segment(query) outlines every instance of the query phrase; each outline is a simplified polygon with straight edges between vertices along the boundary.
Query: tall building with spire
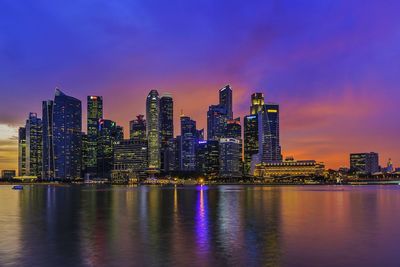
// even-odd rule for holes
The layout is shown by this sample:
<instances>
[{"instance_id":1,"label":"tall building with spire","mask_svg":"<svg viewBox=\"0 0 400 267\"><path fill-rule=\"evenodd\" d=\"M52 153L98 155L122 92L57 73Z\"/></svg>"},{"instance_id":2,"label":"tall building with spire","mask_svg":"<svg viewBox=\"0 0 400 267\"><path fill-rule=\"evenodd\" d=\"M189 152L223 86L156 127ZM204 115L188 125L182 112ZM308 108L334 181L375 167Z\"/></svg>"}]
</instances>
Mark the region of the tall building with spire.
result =
<instances>
[{"instance_id":1,"label":"tall building with spire","mask_svg":"<svg viewBox=\"0 0 400 267\"><path fill-rule=\"evenodd\" d=\"M159 120L160 112L160 99L157 90L151 90L148 95L146 101L146 112L147 126L146 124L147 129L148 147L148 158L149 170L155 171L155 172L159 171L160 167L160 118Z\"/></svg>"},{"instance_id":2,"label":"tall building with spire","mask_svg":"<svg viewBox=\"0 0 400 267\"><path fill-rule=\"evenodd\" d=\"M42 178L46 180L50 180L54 179L55 175L55 168L54 170L55 164L54 152L53 131L53 124L54 122L53 117L54 103L52 100L42 101L42 119L43 123L42 138L42 168L43 176Z\"/></svg>"},{"instance_id":3,"label":"tall building with spire","mask_svg":"<svg viewBox=\"0 0 400 267\"><path fill-rule=\"evenodd\" d=\"M167 151L168 143L169 140L174 137L173 116L173 97L169 94L164 94L160 99L160 143L160 151L161 149L160 160L161 170L165 172L167 169L165 165L165 159Z\"/></svg>"},{"instance_id":4,"label":"tall building with spire","mask_svg":"<svg viewBox=\"0 0 400 267\"><path fill-rule=\"evenodd\" d=\"M102 118L103 120L103 100L102 96L87 96L87 153L86 172L91 176L97 177L97 150L98 146L97 141L99 137L99 123Z\"/></svg>"},{"instance_id":5,"label":"tall building with spire","mask_svg":"<svg viewBox=\"0 0 400 267\"><path fill-rule=\"evenodd\" d=\"M55 179L71 180L80 178L81 166L81 148L82 126L82 110L81 101L65 94L58 89L56 89L54 102L53 123L53 139L54 147L55 169Z\"/></svg>"},{"instance_id":6,"label":"tall building with spire","mask_svg":"<svg viewBox=\"0 0 400 267\"><path fill-rule=\"evenodd\" d=\"M41 179L42 173L42 120L38 117L36 113L30 113L25 125L26 133L26 175L32 176L36 176Z\"/></svg>"}]
</instances>

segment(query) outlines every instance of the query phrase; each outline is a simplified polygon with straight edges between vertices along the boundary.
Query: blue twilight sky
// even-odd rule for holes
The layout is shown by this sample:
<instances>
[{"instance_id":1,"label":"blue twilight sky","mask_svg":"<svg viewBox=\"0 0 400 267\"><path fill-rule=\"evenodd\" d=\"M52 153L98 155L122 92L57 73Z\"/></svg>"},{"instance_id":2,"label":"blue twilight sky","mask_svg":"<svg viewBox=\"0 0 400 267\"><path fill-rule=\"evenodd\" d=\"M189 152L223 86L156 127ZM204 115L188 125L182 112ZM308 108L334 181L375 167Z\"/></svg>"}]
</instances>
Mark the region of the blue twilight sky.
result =
<instances>
[{"instance_id":1,"label":"blue twilight sky","mask_svg":"<svg viewBox=\"0 0 400 267\"><path fill-rule=\"evenodd\" d=\"M281 103L281 129L283 153L301 159L314 159L325 161L328 167L348 166L348 152L380 151L382 165L391 157L400 166L399 144L400 56L400 2L396 1L138 1L85 0L57 1L1 0L0 5L0 168L16 168L16 127L21 126L30 111L41 113L41 101L53 98L56 85L66 93L81 99L85 107L86 94L104 95L105 116L128 128L128 121L144 111L146 94L153 88L174 94L176 122L181 111L197 120L200 127L205 127L206 113L209 105L217 102L217 90L229 82L234 90L234 114L241 117L248 112L250 94L257 91L264 92L266 100ZM179 130L179 124L175 123L175 135Z\"/></svg>"}]
</instances>

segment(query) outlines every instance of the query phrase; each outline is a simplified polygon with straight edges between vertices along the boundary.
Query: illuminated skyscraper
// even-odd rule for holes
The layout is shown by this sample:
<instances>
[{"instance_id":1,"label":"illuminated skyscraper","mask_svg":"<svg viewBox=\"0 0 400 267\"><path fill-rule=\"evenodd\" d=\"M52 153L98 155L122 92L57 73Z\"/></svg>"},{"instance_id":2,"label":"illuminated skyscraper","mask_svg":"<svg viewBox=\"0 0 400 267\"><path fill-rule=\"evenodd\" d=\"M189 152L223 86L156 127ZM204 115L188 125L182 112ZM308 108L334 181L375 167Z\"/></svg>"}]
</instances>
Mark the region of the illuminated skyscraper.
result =
<instances>
[{"instance_id":1,"label":"illuminated skyscraper","mask_svg":"<svg viewBox=\"0 0 400 267\"><path fill-rule=\"evenodd\" d=\"M82 143L81 150L81 177L86 178L84 179L89 178L90 175L88 171L87 172L87 168L89 161L89 151L88 147L89 145L88 136L86 133L82 132L81 139L81 145ZM97 161L97 154L96 156L96 163ZM97 172L97 167L96 170Z\"/></svg>"},{"instance_id":2,"label":"illuminated skyscraper","mask_svg":"<svg viewBox=\"0 0 400 267\"><path fill-rule=\"evenodd\" d=\"M227 121L226 132L225 137L228 138L234 138L240 140L242 139L241 135L241 129L240 118L236 118L235 120L231 120Z\"/></svg>"},{"instance_id":3,"label":"illuminated skyscraper","mask_svg":"<svg viewBox=\"0 0 400 267\"><path fill-rule=\"evenodd\" d=\"M277 162L282 161L280 141L279 116L279 105L277 104L269 103L264 105L262 110L258 114L258 140L259 145L258 160L260 162L268 163L269 162Z\"/></svg>"},{"instance_id":4,"label":"illuminated skyscraper","mask_svg":"<svg viewBox=\"0 0 400 267\"><path fill-rule=\"evenodd\" d=\"M227 111L225 107L220 105L211 105L207 113L207 139L210 140L218 140L221 138L225 137L226 131L227 117Z\"/></svg>"},{"instance_id":5,"label":"illuminated skyscraper","mask_svg":"<svg viewBox=\"0 0 400 267\"><path fill-rule=\"evenodd\" d=\"M137 119L130 121L130 139L135 140L143 141L147 141L146 132L146 120L144 119L144 115L139 115L138 114Z\"/></svg>"},{"instance_id":6,"label":"illuminated skyscraper","mask_svg":"<svg viewBox=\"0 0 400 267\"><path fill-rule=\"evenodd\" d=\"M241 177L241 141L233 138L221 138L219 144L219 177L227 179L233 178L237 178Z\"/></svg>"},{"instance_id":7,"label":"illuminated skyscraper","mask_svg":"<svg viewBox=\"0 0 400 267\"><path fill-rule=\"evenodd\" d=\"M259 113L258 112L262 111L262 109L265 103L264 102L264 97L263 93L253 93L251 96L251 102L250 113L251 115L255 115Z\"/></svg>"},{"instance_id":8,"label":"illuminated skyscraper","mask_svg":"<svg viewBox=\"0 0 400 267\"><path fill-rule=\"evenodd\" d=\"M42 124L42 120L38 117L36 113L30 113L25 127L26 131L26 175L32 176L36 176L41 179L42 173L42 129L43 125Z\"/></svg>"},{"instance_id":9,"label":"illuminated skyscraper","mask_svg":"<svg viewBox=\"0 0 400 267\"><path fill-rule=\"evenodd\" d=\"M159 118L160 110L160 102L159 95L157 90L151 90L147 97L146 102L146 111L147 127L148 149L149 157L148 155L149 170L157 172L160 168L160 122Z\"/></svg>"},{"instance_id":10,"label":"illuminated skyscraper","mask_svg":"<svg viewBox=\"0 0 400 267\"><path fill-rule=\"evenodd\" d=\"M258 126L258 115L263 109L264 103L264 97L263 93L252 93L251 98L250 115L244 117L244 136L243 140L244 150L244 174L250 174L251 163L253 155L257 155L259 150L258 135L259 131Z\"/></svg>"},{"instance_id":11,"label":"illuminated skyscraper","mask_svg":"<svg viewBox=\"0 0 400 267\"><path fill-rule=\"evenodd\" d=\"M97 153L97 173L98 177L103 178L111 179L111 171L113 168L113 157L114 147L116 143L123 140L123 136L121 136L122 127L117 126L115 122L111 120L101 119L99 122L99 129L97 145L98 146Z\"/></svg>"},{"instance_id":12,"label":"illuminated skyscraper","mask_svg":"<svg viewBox=\"0 0 400 267\"><path fill-rule=\"evenodd\" d=\"M88 153L87 157L88 163L87 161L86 171L89 175L93 176L97 175L97 142L99 135L99 122L103 117L103 98L100 96L87 96L87 137L88 141L87 146L87 153Z\"/></svg>"},{"instance_id":13,"label":"illuminated skyscraper","mask_svg":"<svg viewBox=\"0 0 400 267\"><path fill-rule=\"evenodd\" d=\"M251 163L253 155L259 154L258 153L258 118L257 114L253 115L249 115L244 117L244 171L245 175L250 173Z\"/></svg>"},{"instance_id":14,"label":"illuminated skyscraper","mask_svg":"<svg viewBox=\"0 0 400 267\"><path fill-rule=\"evenodd\" d=\"M180 120L181 122L181 161L181 171L196 171L196 146L197 136L196 121L192 120L189 116L181 116Z\"/></svg>"},{"instance_id":15,"label":"illuminated skyscraper","mask_svg":"<svg viewBox=\"0 0 400 267\"><path fill-rule=\"evenodd\" d=\"M53 122L54 129L53 130L54 156L55 160L55 179L66 179L68 180L80 178L81 166L81 147L82 125L82 110L81 101L75 98L66 95L56 88L54 103Z\"/></svg>"},{"instance_id":16,"label":"illuminated skyscraper","mask_svg":"<svg viewBox=\"0 0 400 267\"><path fill-rule=\"evenodd\" d=\"M42 117L43 123L42 140L43 144L42 149L42 163L43 179L48 180L54 179L55 175L55 169L54 171L55 161L54 154L53 131L53 115L54 103L52 100L42 101Z\"/></svg>"},{"instance_id":17,"label":"illuminated skyscraper","mask_svg":"<svg viewBox=\"0 0 400 267\"><path fill-rule=\"evenodd\" d=\"M148 154L147 149L147 141L145 140L134 138L135 139L124 140L117 142L114 147L113 162L114 166L112 172L112 182L117 183L126 183L129 179L134 178L145 178L148 165L147 158Z\"/></svg>"},{"instance_id":18,"label":"illuminated skyscraper","mask_svg":"<svg viewBox=\"0 0 400 267\"><path fill-rule=\"evenodd\" d=\"M196 159L197 171L207 179L212 180L217 178L219 174L219 142L216 140L209 140L207 141L198 141L196 152Z\"/></svg>"},{"instance_id":19,"label":"illuminated skyscraper","mask_svg":"<svg viewBox=\"0 0 400 267\"><path fill-rule=\"evenodd\" d=\"M222 105L220 106L225 107L227 116L227 120L232 120L233 118L233 111L232 104L233 106L232 97L232 88L229 86L231 85L226 85L226 86L220 89L219 92L219 105Z\"/></svg>"},{"instance_id":20,"label":"illuminated skyscraper","mask_svg":"<svg viewBox=\"0 0 400 267\"><path fill-rule=\"evenodd\" d=\"M180 169L180 160L179 156L180 152L180 147L178 143L178 140L180 140L180 136L176 137L178 138L172 138L168 140L166 152L165 150L164 155L164 159L165 173L169 173L181 170Z\"/></svg>"},{"instance_id":21,"label":"illuminated skyscraper","mask_svg":"<svg viewBox=\"0 0 400 267\"><path fill-rule=\"evenodd\" d=\"M20 127L18 133L18 176L25 176L26 174L26 128L24 127Z\"/></svg>"},{"instance_id":22,"label":"illuminated skyscraper","mask_svg":"<svg viewBox=\"0 0 400 267\"><path fill-rule=\"evenodd\" d=\"M167 94L164 94L160 99L160 128L161 156L161 169L162 171L166 171L165 164L165 153L167 148L168 142L174 136L173 117L173 99L171 95Z\"/></svg>"}]
</instances>

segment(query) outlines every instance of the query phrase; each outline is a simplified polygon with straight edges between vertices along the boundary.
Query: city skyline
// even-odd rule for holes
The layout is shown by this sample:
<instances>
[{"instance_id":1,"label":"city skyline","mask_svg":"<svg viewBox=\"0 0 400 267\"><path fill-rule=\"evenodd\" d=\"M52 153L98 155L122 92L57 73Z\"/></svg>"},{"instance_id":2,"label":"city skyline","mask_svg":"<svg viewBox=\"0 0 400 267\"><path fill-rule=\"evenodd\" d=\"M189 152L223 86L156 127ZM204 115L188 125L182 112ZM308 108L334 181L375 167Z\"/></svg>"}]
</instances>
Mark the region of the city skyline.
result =
<instances>
[{"instance_id":1,"label":"city skyline","mask_svg":"<svg viewBox=\"0 0 400 267\"><path fill-rule=\"evenodd\" d=\"M325 3L318 1L304 4L266 3L256 7L246 3L246 7L233 3L215 4L213 13L209 3L198 6L172 3L168 6L139 3L135 10L128 3L114 4L103 2L94 7L89 4L80 7L73 19L65 14L75 8L74 4L64 4L59 7L37 5L33 12L14 3L7 3L2 9L2 21L9 23L18 17L18 21L4 30L4 41L1 45L1 78L2 104L0 108L0 169L17 168L17 128L23 124L29 112L41 113L41 101L50 98L56 85L81 101L89 95L100 95L104 97L104 115L124 127L126 137L129 123L138 114L145 114L145 97L149 90L156 88L160 93L169 91L174 97L174 124L179 126L179 115L181 110L197 122L198 128L206 128L206 113L209 105L219 101L214 91L229 83L234 89L233 101L235 116L247 116L251 92L265 93L266 102L278 102L281 107L281 142L283 155L303 159L317 159L325 162L327 167L337 168L343 165L348 166L348 153L379 151L382 166L391 157L395 165L400 161L397 133L400 128L397 118L399 53L398 23L395 11L399 3L391 2L381 6L368 1L363 3L363 9L359 10L357 4ZM27 33L44 26L36 35ZM50 18L54 19L53 24L45 23ZM164 13L162 7L174 12ZM224 10L229 12L214 13ZM50 41L48 35L54 36Z\"/></svg>"}]
</instances>

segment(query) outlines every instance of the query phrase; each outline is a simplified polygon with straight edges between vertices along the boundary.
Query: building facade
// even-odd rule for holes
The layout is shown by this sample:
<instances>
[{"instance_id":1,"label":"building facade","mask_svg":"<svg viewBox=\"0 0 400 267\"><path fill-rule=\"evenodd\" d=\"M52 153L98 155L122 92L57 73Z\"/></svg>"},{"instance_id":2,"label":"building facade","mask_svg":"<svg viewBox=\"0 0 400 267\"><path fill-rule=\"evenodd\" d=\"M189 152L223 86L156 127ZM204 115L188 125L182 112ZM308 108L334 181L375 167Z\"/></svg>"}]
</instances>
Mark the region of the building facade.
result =
<instances>
[{"instance_id":1,"label":"building facade","mask_svg":"<svg viewBox=\"0 0 400 267\"><path fill-rule=\"evenodd\" d=\"M123 140L123 136L121 136L121 128L119 128L115 122L111 120L101 119L99 122L99 128L97 144L97 176L100 178L111 179L111 172L113 168L113 164L114 146L119 141Z\"/></svg>"},{"instance_id":2,"label":"building facade","mask_svg":"<svg viewBox=\"0 0 400 267\"><path fill-rule=\"evenodd\" d=\"M148 161L147 141L138 139L130 139L126 140L120 141L115 144L113 157L114 161L113 168L111 176L114 183L124 183L129 182L130 179L142 179L147 177L146 171L148 166Z\"/></svg>"},{"instance_id":3,"label":"building facade","mask_svg":"<svg viewBox=\"0 0 400 267\"><path fill-rule=\"evenodd\" d=\"M53 133L55 172L55 178L63 180L71 180L80 178L81 170L81 143L82 121L82 110L81 101L65 94L58 89L56 89L54 102L53 123Z\"/></svg>"},{"instance_id":4,"label":"building facade","mask_svg":"<svg viewBox=\"0 0 400 267\"><path fill-rule=\"evenodd\" d=\"M53 127L54 119L53 121L54 103L52 100L42 101L42 120L43 124L42 135L42 174L43 172L42 178L45 180L51 180L55 178L55 163L54 152L53 131Z\"/></svg>"},{"instance_id":5,"label":"building facade","mask_svg":"<svg viewBox=\"0 0 400 267\"><path fill-rule=\"evenodd\" d=\"M234 178L238 178L242 176L241 169L241 148L242 146L241 141L233 138L221 138L219 142L219 174L220 178L229 179Z\"/></svg>"},{"instance_id":6,"label":"building facade","mask_svg":"<svg viewBox=\"0 0 400 267\"><path fill-rule=\"evenodd\" d=\"M160 111L160 102L159 95L157 90L151 90L147 97L146 102L146 111L147 127L148 149L148 154L149 152L148 158L149 170L153 172L158 172L160 169L160 123L159 119Z\"/></svg>"},{"instance_id":7,"label":"building facade","mask_svg":"<svg viewBox=\"0 0 400 267\"><path fill-rule=\"evenodd\" d=\"M169 94L164 94L160 99L160 155L161 153L160 161L161 171L165 172L167 168L164 164L165 164L165 159L166 151L168 147L168 141L174 137L173 116L173 97Z\"/></svg>"},{"instance_id":8,"label":"building facade","mask_svg":"<svg viewBox=\"0 0 400 267\"><path fill-rule=\"evenodd\" d=\"M219 90L219 105L225 108L226 110L227 120L232 120L233 118L233 93L232 89L230 85L227 85L225 86Z\"/></svg>"},{"instance_id":9,"label":"building facade","mask_svg":"<svg viewBox=\"0 0 400 267\"><path fill-rule=\"evenodd\" d=\"M146 127L146 120L144 119L144 115L139 114L138 116L137 114L137 119L130 121L130 139L134 140L145 141L147 142Z\"/></svg>"},{"instance_id":10,"label":"building facade","mask_svg":"<svg viewBox=\"0 0 400 267\"><path fill-rule=\"evenodd\" d=\"M41 179L42 173L42 129L43 125L42 124L42 120L38 117L36 113L30 113L25 125L26 133L26 175L31 176L35 176Z\"/></svg>"},{"instance_id":11,"label":"building facade","mask_svg":"<svg viewBox=\"0 0 400 267\"><path fill-rule=\"evenodd\" d=\"M312 160L305 160L297 161L293 159L290 159L279 162L269 162L265 163L257 164L254 172L254 176L261 178L286 177L309 177L322 176L324 173L325 167L323 163Z\"/></svg>"},{"instance_id":12,"label":"building facade","mask_svg":"<svg viewBox=\"0 0 400 267\"><path fill-rule=\"evenodd\" d=\"M259 146L258 157L258 163L277 162L282 161L282 158L280 142L280 136L279 105L277 104L270 103L264 105L262 109L258 114L258 142Z\"/></svg>"},{"instance_id":13,"label":"building facade","mask_svg":"<svg viewBox=\"0 0 400 267\"><path fill-rule=\"evenodd\" d=\"M98 144L97 144L99 136L99 123L102 118L103 120L103 100L102 96L87 96L87 154L86 173L93 177L97 177L97 154Z\"/></svg>"},{"instance_id":14,"label":"building facade","mask_svg":"<svg viewBox=\"0 0 400 267\"><path fill-rule=\"evenodd\" d=\"M250 174L251 164L252 158L253 156L258 154L259 149L258 140L258 116L257 114L255 115L249 115L244 117L244 169L244 173L246 174Z\"/></svg>"},{"instance_id":15,"label":"building facade","mask_svg":"<svg viewBox=\"0 0 400 267\"><path fill-rule=\"evenodd\" d=\"M201 140L203 141L198 141L198 144L196 152L196 156L197 172L204 176L208 180L213 180L218 178L219 172L219 142L216 140L209 140L205 141Z\"/></svg>"},{"instance_id":16,"label":"building facade","mask_svg":"<svg viewBox=\"0 0 400 267\"><path fill-rule=\"evenodd\" d=\"M220 105L211 105L207 113L207 140L218 140L221 138L225 137L226 132L227 118L227 111L225 107Z\"/></svg>"},{"instance_id":17,"label":"building facade","mask_svg":"<svg viewBox=\"0 0 400 267\"><path fill-rule=\"evenodd\" d=\"M180 160L181 158L180 166L180 170L186 172L192 172L196 170L196 146L197 136L196 121L192 120L189 116L181 116L180 120L181 124L181 153Z\"/></svg>"},{"instance_id":18,"label":"building facade","mask_svg":"<svg viewBox=\"0 0 400 267\"><path fill-rule=\"evenodd\" d=\"M354 153L350 154L350 171L355 173L358 174L367 174L365 175L372 174L378 172L379 172L379 157L378 153L372 152L368 153Z\"/></svg>"},{"instance_id":19,"label":"building facade","mask_svg":"<svg viewBox=\"0 0 400 267\"><path fill-rule=\"evenodd\" d=\"M18 176L25 176L26 174L26 128L24 127L20 127L18 131Z\"/></svg>"}]
</instances>

